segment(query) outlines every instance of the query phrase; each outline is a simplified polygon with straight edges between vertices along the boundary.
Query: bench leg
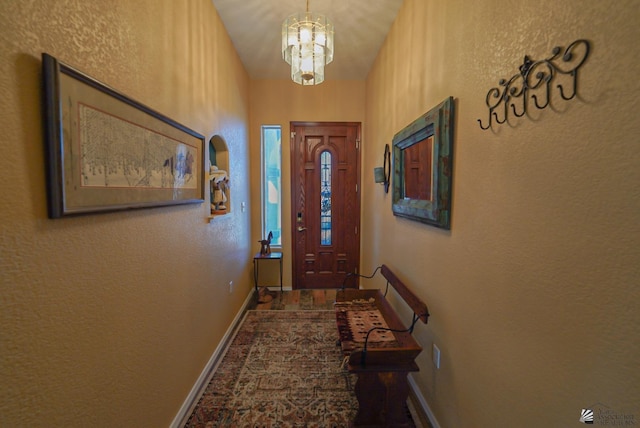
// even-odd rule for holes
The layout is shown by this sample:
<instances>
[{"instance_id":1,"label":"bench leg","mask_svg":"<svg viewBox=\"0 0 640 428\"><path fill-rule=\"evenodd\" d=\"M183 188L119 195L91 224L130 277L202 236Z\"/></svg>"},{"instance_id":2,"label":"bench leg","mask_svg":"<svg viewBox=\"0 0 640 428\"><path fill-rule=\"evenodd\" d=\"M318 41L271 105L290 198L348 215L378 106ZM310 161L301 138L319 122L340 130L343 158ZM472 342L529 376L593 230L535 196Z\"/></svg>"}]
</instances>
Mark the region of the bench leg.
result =
<instances>
[{"instance_id":1,"label":"bench leg","mask_svg":"<svg viewBox=\"0 0 640 428\"><path fill-rule=\"evenodd\" d=\"M354 421L353 426L357 427L370 426L384 426L382 411L384 405L386 388L379 378L377 373L358 373L358 378L355 387L355 393L358 400L359 406L358 412Z\"/></svg>"},{"instance_id":2,"label":"bench leg","mask_svg":"<svg viewBox=\"0 0 640 428\"><path fill-rule=\"evenodd\" d=\"M359 410L353 423L354 427L391 427L398 428L411 426L409 418L405 411L405 407L409 392L409 387L407 379L408 372L360 372L355 387L355 391L359 404Z\"/></svg>"},{"instance_id":3,"label":"bench leg","mask_svg":"<svg viewBox=\"0 0 640 428\"><path fill-rule=\"evenodd\" d=\"M385 373L381 374L387 389L385 408L386 415L385 419L387 427L410 427L410 421L406 411L406 403L409 395L408 372L393 372L391 373Z\"/></svg>"}]
</instances>

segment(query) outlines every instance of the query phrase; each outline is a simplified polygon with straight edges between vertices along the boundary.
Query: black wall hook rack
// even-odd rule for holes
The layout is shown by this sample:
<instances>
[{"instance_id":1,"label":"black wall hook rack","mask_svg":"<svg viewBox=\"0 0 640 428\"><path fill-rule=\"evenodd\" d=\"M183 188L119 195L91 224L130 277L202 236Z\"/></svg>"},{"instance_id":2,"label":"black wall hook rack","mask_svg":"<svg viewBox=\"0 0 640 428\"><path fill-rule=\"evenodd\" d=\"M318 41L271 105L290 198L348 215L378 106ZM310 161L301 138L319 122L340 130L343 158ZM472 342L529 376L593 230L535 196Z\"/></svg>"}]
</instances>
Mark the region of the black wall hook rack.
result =
<instances>
[{"instance_id":1,"label":"black wall hook rack","mask_svg":"<svg viewBox=\"0 0 640 428\"><path fill-rule=\"evenodd\" d=\"M544 109L550 105L554 87L551 85L559 79L563 80L556 84L560 97L567 101L573 99L577 94L577 87L578 71L587 59L590 49L590 42L584 39L579 39L570 44L562 53L562 49L559 45L553 49L550 58L535 61L525 55L523 63L519 68L519 72L507 80L502 78L499 82L499 87L495 87L489 90L486 96L486 104L489 110L488 124L484 126L482 120L477 119L481 129L487 130L491 127L494 120L498 125L507 122L510 113L509 106L516 117L521 117L527 114L530 103L538 109ZM568 91L565 87L567 84L572 87ZM502 110L502 117L497 113ZM563 75L569 78L558 78Z\"/></svg>"}]
</instances>

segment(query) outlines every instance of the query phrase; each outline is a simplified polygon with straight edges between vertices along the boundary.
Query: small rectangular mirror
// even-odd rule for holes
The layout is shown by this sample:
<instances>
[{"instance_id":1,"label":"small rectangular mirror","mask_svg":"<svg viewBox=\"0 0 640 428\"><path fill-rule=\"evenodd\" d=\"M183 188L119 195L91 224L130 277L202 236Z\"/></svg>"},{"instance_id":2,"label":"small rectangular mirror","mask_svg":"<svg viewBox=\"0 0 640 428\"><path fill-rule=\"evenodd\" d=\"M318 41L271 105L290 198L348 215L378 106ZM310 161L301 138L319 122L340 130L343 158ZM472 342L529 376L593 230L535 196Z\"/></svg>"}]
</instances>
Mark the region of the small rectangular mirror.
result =
<instances>
[{"instance_id":1,"label":"small rectangular mirror","mask_svg":"<svg viewBox=\"0 0 640 428\"><path fill-rule=\"evenodd\" d=\"M396 134L393 139L394 175L392 201L392 209L395 215L450 230L452 161L454 99L450 97Z\"/></svg>"}]
</instances>

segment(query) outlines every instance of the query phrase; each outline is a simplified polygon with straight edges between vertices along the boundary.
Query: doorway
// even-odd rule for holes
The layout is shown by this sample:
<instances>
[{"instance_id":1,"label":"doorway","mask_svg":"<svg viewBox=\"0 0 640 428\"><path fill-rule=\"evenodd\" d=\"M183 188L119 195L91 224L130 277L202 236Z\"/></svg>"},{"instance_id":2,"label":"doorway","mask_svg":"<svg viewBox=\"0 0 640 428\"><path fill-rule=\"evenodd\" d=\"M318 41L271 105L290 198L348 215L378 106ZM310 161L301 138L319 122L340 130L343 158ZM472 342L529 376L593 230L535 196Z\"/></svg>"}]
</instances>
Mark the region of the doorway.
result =
<instances>
[{"instance_id":1,"label":"doorway","mask_svg":"<svg viewBox=\"0 0 640 428\"><path fill-rule=\"evenodd\" d=\"M344 122L291 122L291 145L292 247L293 289L324 289L341 287L348 273L357 273L359 267L360 245L360 123ZM348 286L358 287L358 280L349 280Z\"/></svg>"}]
</instances>

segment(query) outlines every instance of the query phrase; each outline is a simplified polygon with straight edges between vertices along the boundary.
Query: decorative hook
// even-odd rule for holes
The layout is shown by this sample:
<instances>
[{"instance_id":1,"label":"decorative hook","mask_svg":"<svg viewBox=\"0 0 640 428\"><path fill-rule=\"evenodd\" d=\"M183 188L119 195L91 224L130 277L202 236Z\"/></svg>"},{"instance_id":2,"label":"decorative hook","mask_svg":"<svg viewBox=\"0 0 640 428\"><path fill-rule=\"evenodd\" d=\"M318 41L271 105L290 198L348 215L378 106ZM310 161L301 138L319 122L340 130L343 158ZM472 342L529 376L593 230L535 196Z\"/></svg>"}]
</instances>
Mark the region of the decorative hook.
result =
<instances>
[{"instance_id":1,"label":"decorative hook","mask_svg":"<svg viewBox=\"0 0 640 428\"><path fill-rule=\"evenodd\" d=\"M577 94L578 71L587 59L590 51L590 42L584 39L579 39L569 44L560 58L562 48L558 46L553 48L549 58L535 61L525 54L523 62L519 67L519 72L508 79L500 79L498 87L491 88L488 92L485 101L488 108L488 123L485 127L480 118L478 121L481 130L487 130L492 127L493 119L498 124L502 124L508 121L509 103L513 114L517 117L521 117L528 113L528 105L531 97L536 109L543 109L551 105L552 91L552 82L559 74L569 76L572 80L572 93L567 96L563 83L557 83L555 87L563 100L568 101L574 98ZM504 118L500 121L496 109L504 102ZM518 113L514 100L522 98L522 112ZM492 99L497 100L495 104L490 103ZM518 85L522 79L522 88Z\"/></svg>"}]
</instances>

